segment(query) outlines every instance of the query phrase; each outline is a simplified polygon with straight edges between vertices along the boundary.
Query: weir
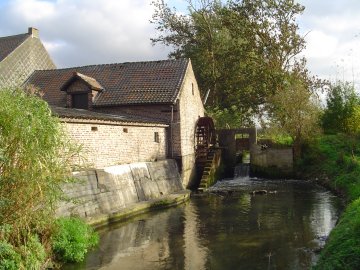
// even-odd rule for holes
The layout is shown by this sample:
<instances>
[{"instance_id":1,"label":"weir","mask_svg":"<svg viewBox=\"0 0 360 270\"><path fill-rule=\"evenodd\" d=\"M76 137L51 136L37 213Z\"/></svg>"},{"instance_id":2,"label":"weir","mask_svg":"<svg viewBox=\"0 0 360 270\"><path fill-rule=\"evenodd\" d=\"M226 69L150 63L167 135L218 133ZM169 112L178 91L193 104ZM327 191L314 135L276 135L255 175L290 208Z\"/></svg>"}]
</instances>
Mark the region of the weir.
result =
<instances>
[{"instance_id":1,"label":"weir","mask_svg":"<svg viewBox=\"0 0 360 270\"><path fill-rule=\"evenodd\" d=\"M250 172L250 164L248 163L242 163L238 165L237 165L234 170L234 178L249 178Z\"/></svg>"}]
</instances>

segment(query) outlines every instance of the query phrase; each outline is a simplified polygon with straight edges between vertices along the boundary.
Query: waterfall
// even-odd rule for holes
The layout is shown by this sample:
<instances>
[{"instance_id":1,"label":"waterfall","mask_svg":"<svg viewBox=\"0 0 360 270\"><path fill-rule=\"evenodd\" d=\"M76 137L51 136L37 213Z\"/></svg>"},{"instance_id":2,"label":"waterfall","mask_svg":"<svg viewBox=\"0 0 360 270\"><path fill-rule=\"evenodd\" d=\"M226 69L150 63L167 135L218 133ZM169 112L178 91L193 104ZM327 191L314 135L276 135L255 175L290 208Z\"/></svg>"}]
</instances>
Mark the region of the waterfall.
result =
<instances>
[{"instance_id":1,"label":"waterfall","mask_svg":"<svg viewBox=\"0 0 360 270\"><path fill-rule=\"evenodd\" d=\"M236 166L234 170L234 179L237 178L249 178L250 163L241 163Z\"/></svg>"}]
</instances>

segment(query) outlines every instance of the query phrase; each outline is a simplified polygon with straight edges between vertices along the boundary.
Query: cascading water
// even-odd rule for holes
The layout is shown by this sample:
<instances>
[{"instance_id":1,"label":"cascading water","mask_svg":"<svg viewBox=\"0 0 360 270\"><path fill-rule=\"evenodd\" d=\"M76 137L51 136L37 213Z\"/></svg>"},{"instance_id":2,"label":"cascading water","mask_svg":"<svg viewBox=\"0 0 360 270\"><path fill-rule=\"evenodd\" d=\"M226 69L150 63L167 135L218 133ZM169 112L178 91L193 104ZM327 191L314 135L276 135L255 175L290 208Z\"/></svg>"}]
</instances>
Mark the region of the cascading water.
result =
<instances>
[{"instance_id":1,"label":"cascading water","mask_svg":"<svg viewBox=\"0 0 360 270\"><path fill-rule=\"evenodd\" d=\"M249 179L250 164L248 163L241 163L236 166L234 170L234 179L239 178L244 178Z\"/></svg>"}]
</instances>

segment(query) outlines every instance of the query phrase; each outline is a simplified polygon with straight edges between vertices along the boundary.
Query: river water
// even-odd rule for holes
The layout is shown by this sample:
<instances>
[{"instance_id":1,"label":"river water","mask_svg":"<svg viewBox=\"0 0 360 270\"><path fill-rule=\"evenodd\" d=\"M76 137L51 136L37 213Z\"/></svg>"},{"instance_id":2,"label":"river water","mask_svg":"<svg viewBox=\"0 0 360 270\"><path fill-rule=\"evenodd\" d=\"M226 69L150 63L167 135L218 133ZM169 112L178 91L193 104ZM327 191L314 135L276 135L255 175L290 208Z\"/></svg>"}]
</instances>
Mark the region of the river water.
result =
<instances>
[{"instance_id":1,"label":"river water","mask_svg":"<svg viewBox=\"0 0 360 270\"><path fill-rule=\"evenodd\" d=\"M324 245L326 237L334 226L342 209L340 200L329 192L311 182L295 180L275 180L253 179L246 177L240 177L235 179L220 181L210 189L210 193L194 196L185 204L176 207L137 217L126 222L117 224L100 231L101 240L98 248L90 252L83 263L64 267L64 269L132 269L192 269L196 270L207 269L268 269L292 269L308 269L316 262L318 250Z\"/></svg>"}]
</instances>

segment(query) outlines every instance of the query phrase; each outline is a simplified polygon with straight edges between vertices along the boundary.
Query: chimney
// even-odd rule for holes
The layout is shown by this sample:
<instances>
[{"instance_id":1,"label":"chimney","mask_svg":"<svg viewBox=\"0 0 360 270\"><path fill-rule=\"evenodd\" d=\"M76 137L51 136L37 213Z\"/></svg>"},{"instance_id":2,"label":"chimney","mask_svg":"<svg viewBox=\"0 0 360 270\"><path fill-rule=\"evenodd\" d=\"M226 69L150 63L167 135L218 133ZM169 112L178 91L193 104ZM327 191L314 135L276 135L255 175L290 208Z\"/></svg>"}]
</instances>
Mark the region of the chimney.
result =
<instances>
[{"instance_id":1,"label":"chimney","mask_svg":"<svg viewBox=\"0 0 360 270\"><path fill-rule=\"evenodd\" d=\"M32 36L31 37L39 38L39 30L33 27L29 27L28 30L28 34Z\"/></svg>"}]
</instances>

